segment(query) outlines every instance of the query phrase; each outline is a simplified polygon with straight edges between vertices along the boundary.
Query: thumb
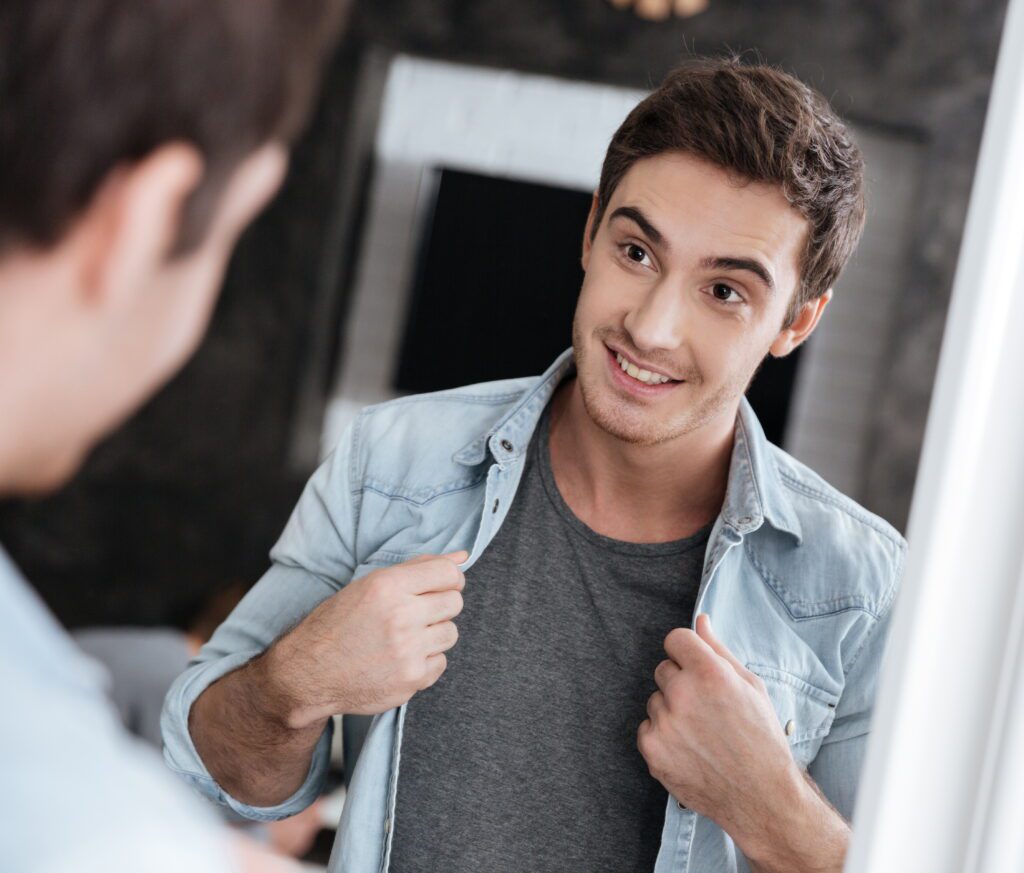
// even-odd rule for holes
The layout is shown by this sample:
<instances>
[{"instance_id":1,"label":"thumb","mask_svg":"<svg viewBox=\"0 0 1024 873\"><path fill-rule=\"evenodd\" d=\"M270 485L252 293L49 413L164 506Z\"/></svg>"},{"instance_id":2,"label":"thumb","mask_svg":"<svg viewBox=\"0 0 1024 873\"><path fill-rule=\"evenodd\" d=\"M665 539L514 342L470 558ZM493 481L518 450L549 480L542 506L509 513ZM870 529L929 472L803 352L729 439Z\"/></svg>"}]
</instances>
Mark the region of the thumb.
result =
<instances>
[{"instance_id":1,"label":"thumb","mask_svg":"<svg viewBox=\"0 0 1024 873\"><path fill-rule=\"evenodd\" d=\"M718 639L712 630L710 616L706 613L702 613L697 618L695 625L697 635L712 648L715 653L729 662L740 676L746 679L750 675L744 664L741 663L722 641Z\"/></svg>"}]
</instances>

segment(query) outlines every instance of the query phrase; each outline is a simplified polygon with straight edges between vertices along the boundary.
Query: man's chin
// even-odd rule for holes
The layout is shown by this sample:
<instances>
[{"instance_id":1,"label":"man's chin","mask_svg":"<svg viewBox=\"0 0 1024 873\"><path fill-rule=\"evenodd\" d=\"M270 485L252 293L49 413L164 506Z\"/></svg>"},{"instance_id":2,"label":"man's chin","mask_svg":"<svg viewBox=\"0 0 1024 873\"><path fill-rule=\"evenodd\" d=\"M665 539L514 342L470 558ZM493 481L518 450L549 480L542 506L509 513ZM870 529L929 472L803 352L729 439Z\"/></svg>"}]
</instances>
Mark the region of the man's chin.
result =
<instances>
[{"instance_id":1,"label":"man's chin","mask_svg":"<svg viewBox=\"0 0 1024 873\"><path fill-rule=\"evenodd\" d=\"M584 409L592 423L610 436L626 444L641 447L653 447L669 441L678 435L650 412L626 408L621 404L606 396L594 397L592 392L581 382L580 386ZM604 393L598 388L598 394Z\"/></svg>"}]
</instances>

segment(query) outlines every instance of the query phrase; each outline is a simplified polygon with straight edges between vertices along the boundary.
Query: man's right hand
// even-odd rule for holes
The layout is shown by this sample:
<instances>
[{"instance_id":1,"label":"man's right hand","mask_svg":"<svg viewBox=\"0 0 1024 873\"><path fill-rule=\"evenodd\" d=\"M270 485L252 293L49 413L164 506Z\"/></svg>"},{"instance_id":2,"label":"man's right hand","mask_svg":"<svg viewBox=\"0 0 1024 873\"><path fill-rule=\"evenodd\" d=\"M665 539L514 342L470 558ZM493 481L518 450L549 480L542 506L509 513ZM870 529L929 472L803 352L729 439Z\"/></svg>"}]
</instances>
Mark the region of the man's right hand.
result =
<instances>
[{"instance_id":1,"label":"man's right hand","mask_svg":"<svg viewBox=\"0 0 1024 873\"><path fill-rule=\"evenodd\" d=\"M439 556L426 555L373 572L352 582L320 604L301 623L275 643L261 660L265 688L277 702L279 716L292 730L317 725L333 714L377 714L407 702L416 692L434 684L448 665L444 653L455 645L459 634L453 619L462 611L465 576L457 565L468 560L468 552L462 551Z\"/></svg>"},{"instance_id":2,"label":"man's right hand","mask_svg":"<svg viewBox=\"0 0 1024 873\"><path fill-rule=\"evenodd\" d=\"M457 565L469 558L465 551L439 556L423 556L401 564L377 570L352 582L320 604L301 623L270 646L264 654L213 683L197 698L189 713L189 731L199 755L218 784L238 800L256 806L277 806L297 791L308 774L313 751L332 714L376 714L404 703L418 691L433 685L446 668L445 652L455 644L458 635L452 619L461 612L464 575Z\"/></svg>"}]
</instances>

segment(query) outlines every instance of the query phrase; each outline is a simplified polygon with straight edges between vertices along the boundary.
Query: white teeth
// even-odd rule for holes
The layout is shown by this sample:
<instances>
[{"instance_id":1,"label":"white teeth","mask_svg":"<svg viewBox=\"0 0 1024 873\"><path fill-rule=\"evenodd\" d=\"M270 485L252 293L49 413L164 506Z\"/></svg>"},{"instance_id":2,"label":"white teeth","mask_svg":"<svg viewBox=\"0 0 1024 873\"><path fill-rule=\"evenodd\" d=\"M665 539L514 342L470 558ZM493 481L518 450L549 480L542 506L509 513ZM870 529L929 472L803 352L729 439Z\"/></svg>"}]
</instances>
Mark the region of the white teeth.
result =
<instances>
[{"instance_id":1,"label":"white teeth","mask_svg":"<svg viewBox=\"0 0 1024 873\"><path fill-rule=\"evenodd\" d=\"M647 384L661 384L671 381L668 377L638 367L634 364L626 360L620 353L616 353L616 359L621 369L637 380Z\"/></svg>"}]
</instances>

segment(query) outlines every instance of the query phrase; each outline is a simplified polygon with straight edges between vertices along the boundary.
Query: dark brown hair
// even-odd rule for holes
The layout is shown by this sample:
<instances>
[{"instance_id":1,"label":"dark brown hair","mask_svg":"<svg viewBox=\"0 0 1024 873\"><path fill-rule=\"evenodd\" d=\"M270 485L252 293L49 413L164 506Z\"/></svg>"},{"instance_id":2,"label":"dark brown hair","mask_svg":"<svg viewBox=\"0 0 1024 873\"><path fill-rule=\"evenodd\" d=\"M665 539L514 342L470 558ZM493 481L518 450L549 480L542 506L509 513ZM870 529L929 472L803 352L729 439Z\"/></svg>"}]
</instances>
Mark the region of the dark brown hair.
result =
<instances>
[{"instance_id":1,"label":"dark brown hair","mask_svg":"<svg viewBox=\"0 0 1024 873\"><path fill-rule=\"evenodd\" d=\"M667 152L683 152L704 159L745 180L779 185L789 203L807 220L809 228L801 265L801 281L788 315L792 320L802 304L816 298L833 286L858 242L864 222L863 159L848 130L822 96L792 76L765 64L747 64L735 57L691 60L674 69L656 90L636 106L612 137L602 168L593 236L619 182L636 161Z\"/></svg>"},{"instance_id":2,"label":"dark brown hair","mask_svg":"<svg viewBox=\"0 0 1024 873\"><path fill-rule=\"evenodd\" d=\"M250 152L273 139L290 143L301 129L319 79L321 67L345 13L346 0L4 0L0 5L0 251L12 245L47 247L59 241L74 218L86 207L103 179L117 166L137 161L169 141L194 143L206 159L204 176L183 217L179 251L197 243L230 171Z\"/></svg>"}]
</instances>

